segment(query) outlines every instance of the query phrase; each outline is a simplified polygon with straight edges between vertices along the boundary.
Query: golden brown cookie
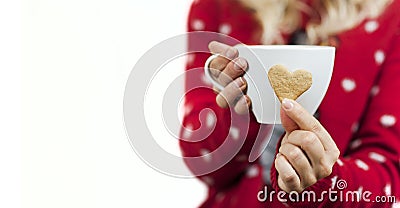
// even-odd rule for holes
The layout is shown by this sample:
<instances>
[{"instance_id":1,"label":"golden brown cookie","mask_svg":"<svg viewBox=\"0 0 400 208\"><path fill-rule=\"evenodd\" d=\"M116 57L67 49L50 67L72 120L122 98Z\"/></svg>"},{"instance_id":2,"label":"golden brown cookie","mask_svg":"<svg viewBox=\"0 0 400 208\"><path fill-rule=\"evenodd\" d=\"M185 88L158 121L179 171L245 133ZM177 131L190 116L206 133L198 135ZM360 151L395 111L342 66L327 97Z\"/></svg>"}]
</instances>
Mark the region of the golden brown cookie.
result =
<instances>
[{"instance_id":1,"label":"golden brown cookie","mask_svg":"<svg viewBox=\"0 0 400 208\"><path fill-rule=\"evenodd\" d=\"M286 67L282 65L275 65L270 68L268 73L268 77L271 85L281 103L284 98L294 99L292 100L296 99L311 87L312 83L312 74L305 70L297 70L293 72L288 71Z\"/></svg>"}]
</instances>

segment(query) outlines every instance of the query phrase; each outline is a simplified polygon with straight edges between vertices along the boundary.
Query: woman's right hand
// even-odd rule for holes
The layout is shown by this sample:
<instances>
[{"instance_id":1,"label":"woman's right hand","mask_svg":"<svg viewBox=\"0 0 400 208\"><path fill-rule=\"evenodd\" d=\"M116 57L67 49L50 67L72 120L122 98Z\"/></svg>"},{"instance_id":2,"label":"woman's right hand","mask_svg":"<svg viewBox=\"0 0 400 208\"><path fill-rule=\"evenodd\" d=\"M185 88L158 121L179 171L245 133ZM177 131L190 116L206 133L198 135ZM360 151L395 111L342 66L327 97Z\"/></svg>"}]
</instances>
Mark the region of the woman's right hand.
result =
<instances>
[{"instance_id":1,"label":"woman's right hand","mask_svg":"<svg viewBox=\"0 0 400 208\"><path fill-rule=\"evenodd\" d=\"M222 108L233 107L234 111L239 114L245 114L249 112L251 104L251 101L249 97L246 93L247 87L247 83L243 76L248 66L247 61L243 58L238 56L238 50L235 48L222 43L216 41L212 41L209 45L210 52L214 54L219 54L221 55L211 61L210 65L210 69L211 75L225 88L221 91L215 90L219 93L216 98L216 103Z\"/></svg>"}]
</instances>

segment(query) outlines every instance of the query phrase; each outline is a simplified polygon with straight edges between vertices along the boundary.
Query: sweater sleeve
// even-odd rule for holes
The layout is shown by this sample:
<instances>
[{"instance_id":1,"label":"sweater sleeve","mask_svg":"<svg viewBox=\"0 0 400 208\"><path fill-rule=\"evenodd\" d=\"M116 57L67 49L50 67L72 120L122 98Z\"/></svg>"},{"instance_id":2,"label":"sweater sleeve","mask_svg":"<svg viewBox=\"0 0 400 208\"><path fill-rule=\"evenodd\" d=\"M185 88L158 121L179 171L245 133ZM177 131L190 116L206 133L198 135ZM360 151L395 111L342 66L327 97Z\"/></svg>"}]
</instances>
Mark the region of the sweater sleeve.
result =
<instances>
[{"instance_id":1,"label":"sweater sleeve","mask_svg":"<svg viewBox=\"0 0 400 208\"><path fill-rule=\"evenodd\" d=\"M239 181L243 174L249 167L251 163L247 161L249 154L257 137L264 134L258 135L260 129L265 133L269 132L269 126L261 126L256 121L253 114L245 115L244 116L235 114L232 109L222 109L215 102L216 94L213 90L211 84L204 75L203 70L203 66L210 53L194 52L189 54L186 66L185 99L185 114L183 120L183 127L180 134L180 148L186 164L193 174L206 184L210 189L216 192L229 188ZM198 31L205 31L218 32L219 25L218 18L219 1L211 0L197 0L192 3L189 13L187 26L189 32ZM208 43L213 40L221 41L217 36L205 38L192 37L189 33L188 44L188 52L199 50L207 51Z\"/></svg>"},{"instance_id":2,"label":"sweater sleeve","mask_svg":"<svg viewBox=\"0 0 400 208\"><path fill-rule=\"evenodd\" d=\"M332 174L328 177L322 179L312 186L306 189L306 191L314 191L317 196L322 196L322 192L330 190L337 191L337 199L331 200L327 195L317 204L322 207L395 207L400 201L400 102L398 95L400 87L400 33L394 36L392 47L387 56L377 81L377 85L372 90L374 95L370 97L369 105L365 113L356 136L350 144L348 150L343 153L333 168ZM277 172L274 166L271 170L271 179L276 190L280 191L277 182ZM306 207L310 206L310 202L294 202L291 204ZM351 196L352 194L356 200L356 193L360 193L360 202L356 202ZM340 197L341 192L343 194L341 199ZM393 202L397 200L397 204Z\"/></svg>"}]
</instances>

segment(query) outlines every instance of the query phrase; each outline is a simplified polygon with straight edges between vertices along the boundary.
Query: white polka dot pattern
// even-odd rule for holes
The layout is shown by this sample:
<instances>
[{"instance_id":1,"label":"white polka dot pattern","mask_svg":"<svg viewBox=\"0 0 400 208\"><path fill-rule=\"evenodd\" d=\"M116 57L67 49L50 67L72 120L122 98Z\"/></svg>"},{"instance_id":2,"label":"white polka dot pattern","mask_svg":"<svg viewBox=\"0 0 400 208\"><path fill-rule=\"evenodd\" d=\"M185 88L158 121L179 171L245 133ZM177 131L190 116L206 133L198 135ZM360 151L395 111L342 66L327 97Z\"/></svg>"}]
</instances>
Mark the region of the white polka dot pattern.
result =
<instances>
[{"instance_id":1,"label":"white polka dot pattern","mask_svg":"<svg viewBox=\"0 0 400 208\"><path fill-rule=\"evenodd\" d=\"M226 23L222 24L221 24L219 28L219 32L224 34L228 35L230 34L232 29L230 24Z\"/></svg>"},{"instance_id":2,"label":"white polka dot pattern","mask_svg":"<svg viewBox=\"0 0 400 208\"><path fill-rule=\"evenodd\" d=\"M391 185L390 184L386 184L385 188L384 186L384 191L386 195L386 196L390 196L391 194Z\"/></svg>"},{"instance_id":3,"label":"white polka dot pattern","mask_svg":"<svg viewBox=\"0 0 400 208\"><path fill-rule=\"evenodd\" d=\"M370 152L369 154L369 158L371 158L371 159L380 163L384 163L386 160L386 158L382 155L375 152Z\"/></svg>"},{"instance_id":4,"label":"white polka dot pattern","mask_svg":"<svg viewBox=\"0 0 400 208\"><path fill-rule=\"evenodd\" d=\"M363 188L364 187L360 186L357 191L360 198L362 196L363 192Z\"/></svg>"},{"instance_id":5,"label":"white polka dot pattern","mask_svg":"<svg viewBox=\"0 0 400 208\"><path fill-rule=\"evenodd\" d=\"M193 63L195 59L195 54L188 54L187 57L187 64L193 64Z\"/></svg>"},{"instance_id":6,"label":"white polka dot pattern","mask_svg":"<svg viewBox=\"0 0 400 208\"><path fill-rule=\"evenodd\" d=\"M239 129L236 127L232 126L229 131L229 135L231 135L234 140L240 139L239 138Z\"/></svg>"},{"instance_id":7,"label":"white polka dot pattern","mask_svg":"<svg viewBox=\"0 0 400 208\"><path fill-rule=\"evenodd\" d=\"M211 157L210 151L206 149L201 149L200 151L200 155L204 157L203 158L205 162L210 162L212 158Z\"/></svg>"},{"instance_id":8,"label":"white polka dot pattern","mask_svg":"<svg viewBox=\"0 0 400 208\"><path fill-rule=\"evenodd\" d=\"M189 115L189 114L193 109L194 108L192 104L187 104L184 109L184 114L185 116Z\"/></svg>"},{"instance_id":9,"label":"white polka dot pattern","mask_svg":"<svg viewBox=\"0 0 400 208\"><path fill-rule=\"evenodd\" d=\"M247 170L246 175L248 178L252 178L258 176L259 172L259 170L257 166L255 165L252 166Z\"/></svg>"},{"instance_id":10,"label":"white polka dot pattern","mask_svg":"<svg viewBox=\"0 0 400 208\"><path fill-rule=\"evenodd\" d=\"M362 143L363 142L359 139L354 140L352 143L351 141L350 147L351 149L355 149L359 147Z\"/></svg>"},{"instance_id":11,"label":"white polka dot pattern","mask_svg":"<svg viewBox=\"0 0 400 208\"><path fill-rule=\"evenodd\" d=\"M207 114L206 121L207 128L208 127L212 127L215 123L216 119L214 114L210 112Z\"/></svg>"},{"instance_id":12,"label":"white polka dot pattern","mask_svg":"<svg viewBox=\"0 0 400 208\"><path fill-rule=\"evenodd\" d=\"M377 50L374 55L375 60L378 65L382 64L383 63L385 59L385 55L383 51L381 50Z\"/></svg>"},{"instance_id":13,"label":"white polka dot pattern","mask_svg":"<svg viewBox=\"0 0 400 208\"><path fill-rule=\"evenodd\" d=\"M342 161L339 159L338 158L337 163L339 166L343 166L344 165Z\"/></svg>"},{"instance_id":14,"label":"white polka dot pattern","mask_svg":"<svg viewBox=\"0 0 400 208\"><path fill-rule=\"evenodd\" d=\"M205 25L203 21L198 19L196 19L192 21L191 25L194 30L203 30L205 29Z\"/></svg>"},{"instance_id":15,"label":"white polka dot pattern","mask_svg":"<svg viewBox=\"0 0 400 208\"><path fill-rule=\"evenodd\" d=\"M189 139L192 134L193 130L193 126L192 124L188 124L188 126L187 124L183 131L183 136L185 139Z\"/></svg>"},{"instance_id":16,"label":"white polka dot pattern","mask_svg":"<svg viewBox=\"0 0 400 208\"><path fill-rule=\"evenodd\" d=\"M343 89L347 92L351 92L352 91L356 88L356 84L354 80L347 78L346 78L342 80L342 85Z\"/></svg>"},{"instance_id":17,"label":"white polka dot pattern","mask_svg":"<svg viewBox=\"0 0 400 208\"><path fill-rule=\"evenodd\" d=\"M201 179L205 182L205 183L209 185L213 185L214 184L214 180L210 177L206 176Z\"/></svg>"},{"instance_id":18,"label":"white polka dot pattern","mask_svg":"<svg viewBox=\"0 0 400 208\"><path fill-rule=\"evenodd\" d=\"M386 115L384 115L380 118L380 122L382 126L386 127L390 127L394 126L396 122L396 118L392 115L384 114Z\"/></svg>"},{"instance_id":19,"label":"white polka dot pattern","mask_svg":"<svg viewBox=\"0 0 400 208\"><path fill-rule=\"evenodd\" d=\"M359 127L359 123L358 122L354 123L351 127L352 134L353 133L354 133L358 131Z\"/></svg>"},{"instance_id":20,"label":"white polka dot pattern","mask_svg":"<svg viewBox=\"0 0 400 208\"><path fill-rule=\"evenodd\" d=\"M370 170L369 169L369 166L364 162L362 160L356 159L355 162L358 167L366 171Z\"/></svg>"},{"instance_id":21,"label":"white polka dot pattern","mask_svg":"<svg viewBox=\"0 0 400 208\"><path fill-rule=\"evenodd\" d=\"M379 25L377 21L373 20L366 22L364 26L365 31L368 33L372 33L376 31L379 27Z\"/></svg>"},{"instance_id":22,"label":"white polka dot pattern","mask_svg":"<svg viewBox=\"0 0 400 208\"><path fill-rule=\"evenodd\" d=\"M338 177L339 176L335 176L331 178L331 189L334 189L336 185Z\"/></svg>"},{"instance_id":23,"label":"white polka dot pattern","mask_svg":"<svg viewBox=\"0 0 400 208\"><path fill-rule=\"evenodd\" d=\"M373 86L371 89L371 94L372 96L376 96L379 92L380 90L379 86Z\"/></svg>"}]
</instances>

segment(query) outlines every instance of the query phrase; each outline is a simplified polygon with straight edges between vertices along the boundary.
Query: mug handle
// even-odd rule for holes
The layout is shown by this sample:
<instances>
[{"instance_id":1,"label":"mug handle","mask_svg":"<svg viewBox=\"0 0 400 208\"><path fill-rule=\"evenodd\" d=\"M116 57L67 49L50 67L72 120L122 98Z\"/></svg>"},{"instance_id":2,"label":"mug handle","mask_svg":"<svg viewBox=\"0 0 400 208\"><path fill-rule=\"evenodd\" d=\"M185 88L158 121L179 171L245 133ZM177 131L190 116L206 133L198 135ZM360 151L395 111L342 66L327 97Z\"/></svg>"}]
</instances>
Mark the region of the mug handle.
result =
<instances>
[{"instance_id":1,"label":"mug handle","mask_svg":"<svg viewBox=\"0 0 400 208\"><path fill-rule=\"evenodd\" d=\"M206 76L211 82L214 86L215 87L219 90L222 91L224 88L221 84L216 81L211 74L209 66L212 60L218 57L220 55L218 54L214 54L208 58L205 63L204 70Z\"/></svg>"}]
</instances>

